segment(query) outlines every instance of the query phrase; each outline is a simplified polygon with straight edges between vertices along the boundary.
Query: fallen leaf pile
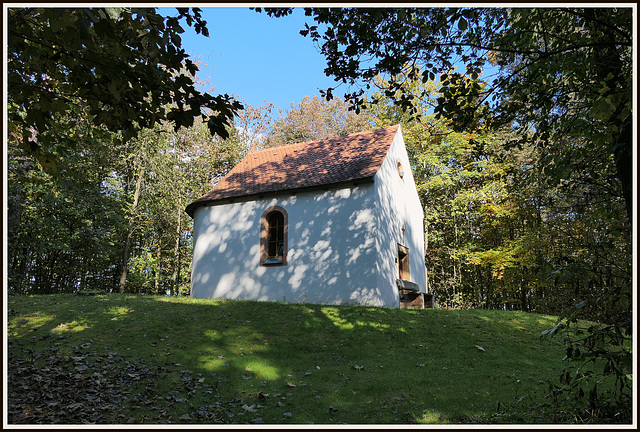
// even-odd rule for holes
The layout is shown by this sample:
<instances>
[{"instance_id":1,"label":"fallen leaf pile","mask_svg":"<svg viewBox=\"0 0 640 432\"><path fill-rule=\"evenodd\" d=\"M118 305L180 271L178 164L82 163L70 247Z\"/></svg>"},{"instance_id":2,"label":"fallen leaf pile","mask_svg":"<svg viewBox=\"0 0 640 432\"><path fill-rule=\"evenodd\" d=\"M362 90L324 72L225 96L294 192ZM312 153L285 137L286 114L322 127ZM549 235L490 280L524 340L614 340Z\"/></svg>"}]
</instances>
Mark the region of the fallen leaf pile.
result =
<instances>
[{"instance_id":1,"label":"fallen leaf pile","mask_svg":"<svg viewBox=\"0 0 640 432\"><path fill-rule=\"evenodd\" d=\"M75 355L67 356L59 354L57 348L49 348L45 354L28 349L24 351L26 358L8 356L8 424L79 424L114 423L180 423L197 421L211 423L220 423L221 408L219 404L199 408L179 418L172 418L170 412L176 404L187 402L187 398L198 390L211 392L216 388L206 383L202 376L192 376L191 371L182 371L172 394L159 396L154 388L160 374L168 370L162 366L147 367L143 358L133 361L113 351L98 355L91 352L89 342L73 349ZM127 415L123 413L141 413L137 415Z\"/></svg>"}]
</instances>

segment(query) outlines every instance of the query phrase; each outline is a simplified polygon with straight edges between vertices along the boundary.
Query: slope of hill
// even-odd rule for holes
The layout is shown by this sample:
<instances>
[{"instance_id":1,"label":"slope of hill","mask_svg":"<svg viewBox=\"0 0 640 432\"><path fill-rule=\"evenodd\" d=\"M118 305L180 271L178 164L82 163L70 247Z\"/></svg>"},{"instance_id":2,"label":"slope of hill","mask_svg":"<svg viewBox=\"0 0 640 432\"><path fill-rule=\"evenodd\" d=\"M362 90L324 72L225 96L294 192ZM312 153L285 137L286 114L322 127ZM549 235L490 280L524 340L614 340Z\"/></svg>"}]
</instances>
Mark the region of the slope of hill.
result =
<instances>
[{"instance_id":1,"label":"slope of hill","mask_svg":"<svg viewBox=\"0 0 640 432\"><path fill-rule=\"evenodd\" d=\"M8 297L8 424L41 423L178 423L365 424L450 423L469 422L496 423L514 420L512 414L504 418L505 407L527 410L526 403L560 374L563 348L552 340L540 339L540 332L555 325L555 317L524 313L484 310L419 310L213 300L113 294L92 296L57 295ZM526 414L527 421L536 421L535 413Z\"/></svg>"}]
</instances>

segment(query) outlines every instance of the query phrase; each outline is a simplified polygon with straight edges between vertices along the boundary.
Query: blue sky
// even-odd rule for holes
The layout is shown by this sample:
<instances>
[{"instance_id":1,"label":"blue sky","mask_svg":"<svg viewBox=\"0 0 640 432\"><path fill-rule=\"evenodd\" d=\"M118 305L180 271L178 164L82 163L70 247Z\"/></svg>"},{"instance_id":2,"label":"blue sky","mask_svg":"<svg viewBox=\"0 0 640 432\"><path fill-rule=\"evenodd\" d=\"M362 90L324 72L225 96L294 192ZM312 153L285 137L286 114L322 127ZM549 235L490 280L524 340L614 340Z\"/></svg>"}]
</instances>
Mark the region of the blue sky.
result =
<instances>
[{"instance_id":1,"label":"blue sky","mask_svg":"<svg viewBox=\"0 0 640 432\"><path fill-rule=\"evenodd\" d=\"M198 79L205 81L208 77L210 85L215 86L213 93L229 93L244 99L249 106L259 106L271 101L278 108L289 109L291 103L298 103L307 95L320 94L318 90L334 86L334 80L324 75L326 64L323 56L319 54L310 38L298 34L307 20L311 25L313 21L305 17L303 9L294 9L294 15L278 18L271 18L265 12L259 13L247 8L220 7L201 7L210 34L208 38L197 34L184 24L185 32L182 36L182 46L193 59L202 61ZM164 15L176 15L176 10L163 8L158 11ZM340 96L346 92L339 88L336 94Z\"/></svg>"},{"instance_id":2,"label":"blue sky","mask_svg":"<svg viewBox=\"0 0 640 432\"><path fill-rule=\"evenodd\" d=\"M320 90L338 86L333 78L325 76L326 61L316 48L311 38L302 36L299 32L307 21L311 26L316 24L311 17L305 17L303 8L294 8L293 15L277 18L270 17L264 12L258 13L246 7L219 7L202 5L201 10L209 31L209 38L196 34L192 28L183 23L182 46L193 59L200 61L199 81L209 81L202 89L214 94L225 93L244 99L246 105L257 107L271 101L277 108L290 109L291 103L298 104L305 96L320 95ZM341 97L352 89L343 84L335 90L334 94ZM173 8L160 8L159 12L166 16L174 16L178 12Z\"/></svg>"}]
</instances>

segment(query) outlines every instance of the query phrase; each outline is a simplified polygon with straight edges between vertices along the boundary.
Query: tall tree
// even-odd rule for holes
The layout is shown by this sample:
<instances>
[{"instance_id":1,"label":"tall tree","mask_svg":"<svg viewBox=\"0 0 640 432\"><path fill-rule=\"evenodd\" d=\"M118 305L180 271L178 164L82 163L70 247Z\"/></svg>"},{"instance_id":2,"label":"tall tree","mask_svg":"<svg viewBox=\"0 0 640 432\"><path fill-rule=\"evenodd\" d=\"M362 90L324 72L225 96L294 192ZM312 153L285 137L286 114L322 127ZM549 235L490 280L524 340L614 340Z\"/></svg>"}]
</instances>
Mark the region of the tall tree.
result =
<instances>
[{"instance_id":1,"label":"tall tree","mask_svg":"<svg viewBox=\"0 0 640 432\"><path fill-rule=\"evenodd\" d=\"M271 146L308 141L344 135L369 129L371 124L371 119L364 113L359 115L350 109L350 105L340 98L335 98L329 101L319 98L315 93L312 97L306 96L297 104L292 103L290 109L285 112L281 111L282 117L273 121L266 146Z\"/></svg>"},{"instance_id":2,"label":"tall tree","mask_svg":"<svg viewBox=\"0 0 640 432\"><path fill-rule=\"evenodd\" d=\"M182 21L193 27L197 33L208 36L208 31L199 9L178 8L178 15L164 18L152 8L23 8L13 7L8 9L8 81L9 123L13 131L21 135L24 150L37 158L44 169L57 174L59 159L75 149L79 137L53 127L57 120L75 106L82 106L93 124L121 134L124 140L134 137L141 128L148 128L163 120L172 120L176 129L192 125L195 117L205 114L211 133L227 137L227 129L241 104L226 94L214 96L198 91L193 80L198 68L181 46Z\"/></svg>"},{"instance_id":3,"label":"tall tree","mask_svg":"<svg viewBox=\"0 0 640 432\"><path fill-rule=\"evenodd\" d=\"M142 190L143 181L149 164L151 159L156 155L156 151L153 147L155 136L149 136L149 133L143 133L133 141L140 144L130 154L129 160L132 161L131 176L135 184L132 201L126 212L128 220L125 239L123 247L121 266L121 274L118 286L121 294L125 292L125 288L128 271L129 257L132 239L136 225L136 221L138 213L138 206ZM126 192L124 198L126 199L128 194ZM127 188L127 183L125 183L125 191Z\"/></svg>"},{"instance_id":4,"label":"tall tree","mask_svg":"<svg viewBox=\"0 0 640 432\"><path fill-rule=\"evenodd\" d=\"M167 123L143 130L136 139L130 141L130 158L120 166L120 176L128 186L128 192L123 194L128 204L128 228L123 235L123 254L120 290L131 292L167 292L171 295L186 292L185 286L189 286L189 274L192 221L184 215L184 206L191 200L198 198L237 163L245 151L234 130L229 130L229 138L224 140L210 134L205 122L198 117L190 128L184 127L176 131Z\"/></svg>"},{"instance_id":5,"label":"tall tree","mask_svg":"<svg viewBox=\"0 0 640 432\"><path fill-rule=\"evenodd\" d=\"M59 161L60 172L66 175L59 183L43 172L29 153L15 143L21 138L9 133L8 148L7 192L8 200L8 271L9 293L37 293L70 292L89 286L98 289L112 289L120 251L121 228L124 222L120 197L107 181L117 163L118 155L114 150L111 134L99 129L94 129L90 123L85 122L79 109L70 119L62 119L55 127L66 128L68 132L80 136L76 151Z\"/></svg>"}]
</instances>

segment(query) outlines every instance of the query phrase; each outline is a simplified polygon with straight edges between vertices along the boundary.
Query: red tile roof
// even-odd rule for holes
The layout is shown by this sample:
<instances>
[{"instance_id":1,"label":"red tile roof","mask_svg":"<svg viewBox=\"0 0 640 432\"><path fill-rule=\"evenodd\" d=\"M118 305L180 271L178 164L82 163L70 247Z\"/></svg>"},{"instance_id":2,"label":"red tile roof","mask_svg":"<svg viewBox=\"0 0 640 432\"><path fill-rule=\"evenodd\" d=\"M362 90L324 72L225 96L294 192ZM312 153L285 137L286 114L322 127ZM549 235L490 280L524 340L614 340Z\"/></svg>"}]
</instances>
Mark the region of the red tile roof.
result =
<instances>
[{"instance_id":1,"label":"red tile roof","mask_svg":"<svg viewBox=\"0 0 640 432\"><path fill-rule=\"evenodd\" d=\"M399 125L337 137L272 148L250 153L236 166L209 192L187 206L186 211L192 218L195 209L210 202L264 193L296 190L309 187L327 185L373 177L379 169L398 130Z\"/></svg>"}]
</instances>

